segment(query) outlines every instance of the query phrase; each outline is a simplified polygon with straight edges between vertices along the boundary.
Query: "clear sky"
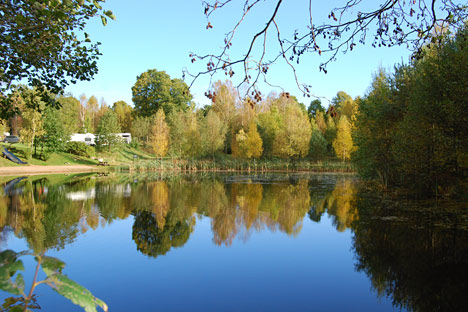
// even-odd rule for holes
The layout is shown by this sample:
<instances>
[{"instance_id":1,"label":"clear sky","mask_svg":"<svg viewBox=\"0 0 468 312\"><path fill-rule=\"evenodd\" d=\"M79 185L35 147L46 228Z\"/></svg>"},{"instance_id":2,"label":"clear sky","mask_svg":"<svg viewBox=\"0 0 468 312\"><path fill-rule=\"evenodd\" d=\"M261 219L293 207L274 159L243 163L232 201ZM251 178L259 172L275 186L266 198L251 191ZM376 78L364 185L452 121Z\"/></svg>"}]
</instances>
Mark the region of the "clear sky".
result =
<instances>
[{"instance_id":1,"label":"clear sky","mask_svg":"<svg viewBox=\"0 0 468 312\"><path fill-rule=\"evenodd\" d=\"M132 104L132 96L131 89L138 75L149 69L165 70L172 78L182 78L182 68L186 67L192 72L203 69L206 64L190 63L189 52L203 53L218 53L224 39L224 35L233 27L241 13L240 6L245 0L238 0L220 10L210 19L213 29L206 30L207 21L203 13L203 7L200 0L180 0L176 1L148 0L131 1L125 0L108 0L104 7L113 11L117 19L104 27L99 18L88 22L86 31L90 34L92 40L102 42L100 49L102 54L98 63L99 72L92 81L69 86L66 90L78 98L80 94L93 95L99 99L103 99L110 105L119 100ZM407 62L410 52L403 47L374 49L369 42L364 46L358 45L351 53L339 55L337 60L328 66L328 75L318 71L318 67L322 59L316 55L309 55L296 66L300 82L312 85L314 94L330 99L339 91L344 91L354 97L364 95L378 67L392 68L395 63ZM237 34L237 41L234 42L232 52L240 55L247 50L252 36L264 26L273 9L272 4L277 1L266 0L253 12ZM282 5L277 20L284 35L292 34L295 29L303 29L308 21L308 0L285 0ZM269 71L268 78L272 84L281 86L307 105L311 99L304 98L295 83L291 70L284 63L280 63ZM319 24L326 19L333 5L343 4L343 1L313 1L313 10L314 22ZM203 77L195 82L191 90L195 102L201 106L210 102L204 95L209 86L209 77ZM267 47L270 51L277 52L277 48L274 44L275 34L271 32ZM261 83L260 89L266 95L274 89ZM221 71L212 81L227 78ZM235 83L242 78L240 74L233 77ZM185 82L190 83L189 77ZM323 104L327 106L326 99Z\"/></svg>"}]
</instances>

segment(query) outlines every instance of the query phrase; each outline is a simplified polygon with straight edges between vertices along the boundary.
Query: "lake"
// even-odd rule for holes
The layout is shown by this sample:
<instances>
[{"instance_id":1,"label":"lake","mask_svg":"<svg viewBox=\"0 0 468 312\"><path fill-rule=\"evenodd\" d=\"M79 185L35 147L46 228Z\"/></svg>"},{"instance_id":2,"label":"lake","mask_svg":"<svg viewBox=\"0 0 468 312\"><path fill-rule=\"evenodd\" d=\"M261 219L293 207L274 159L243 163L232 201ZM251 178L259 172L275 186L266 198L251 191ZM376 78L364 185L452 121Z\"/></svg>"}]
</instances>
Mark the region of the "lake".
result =
<instances>
[{"instance_id":1,"label":"lake","mask_svg":"<svg viewBox=\"0 0 468 312\"><path fill-rule=\"evenodd\" d=\"M400 200L365 190L354 175L326 174L270 174L262 175L216 174L158 175L78 174L23 177L1 177L0 206L0 251L31 251L26 255L17 255L24 267L22 273L28 294L36 271L35 255L58 258L66 264L62 273L86 288L109 306L109 311L434 311L462 311L468 306L468 217L466 202ZM34 289L36 303L45 311L84 311L44 283ZM5 261L0 269L0 289L7 290L14 282L6 272ZM11 303L12 293L0 290L0 302ZM38 280L44 280L50 269L38 270Z\"/></svg>"}]
</instances>

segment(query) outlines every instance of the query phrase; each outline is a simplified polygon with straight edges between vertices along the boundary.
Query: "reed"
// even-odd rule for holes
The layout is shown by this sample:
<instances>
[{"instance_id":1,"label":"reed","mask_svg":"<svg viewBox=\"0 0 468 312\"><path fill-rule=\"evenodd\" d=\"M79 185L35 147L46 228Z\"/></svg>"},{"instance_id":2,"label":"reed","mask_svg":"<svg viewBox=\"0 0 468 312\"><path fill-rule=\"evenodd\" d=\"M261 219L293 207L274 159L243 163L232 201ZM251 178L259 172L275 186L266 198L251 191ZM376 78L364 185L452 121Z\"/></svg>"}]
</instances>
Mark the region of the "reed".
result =
<instances>
[{"instance_id":1,"label":"reed","mask_svg":"<svg viewBox=\"0 0 468 312\"><path fill-rule=\"evenodd\" d=\"M334 159L330 159L318 161L307 159L299 159L295 160L287 159L257 159L253 160L239 159L231 157L215 157L217 158L191 159L167 158L143 160L137 162L116 166L114 170L122 172L170 171L191 172L219 171L230 172L252 172L256 173L267 172L354 172L354 168L352 164L348 162L344 162Z\"/></svg>"}]
</instances>

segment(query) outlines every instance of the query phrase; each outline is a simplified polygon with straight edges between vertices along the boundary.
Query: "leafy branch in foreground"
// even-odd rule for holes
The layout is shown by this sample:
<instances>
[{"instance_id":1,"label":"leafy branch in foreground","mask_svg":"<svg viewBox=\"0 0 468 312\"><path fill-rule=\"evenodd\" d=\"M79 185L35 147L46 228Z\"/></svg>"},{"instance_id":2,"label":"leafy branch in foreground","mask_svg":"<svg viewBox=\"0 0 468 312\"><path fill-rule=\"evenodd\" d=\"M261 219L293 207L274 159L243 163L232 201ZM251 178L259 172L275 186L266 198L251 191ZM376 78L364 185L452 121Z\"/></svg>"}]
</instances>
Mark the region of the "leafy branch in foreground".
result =
<instances>
[{"instance_id":1,"label":"leafy branch in foreground","mask_svg":"<svg viewBox=\"0 0 468 312\"><path fill-rule=\"evenodd\" d=\"M313 0L304 1L300 4L295 4L297 12L308 11L308 18L300 22L293 34L284 36L281 31L281 22L280 13L287 1L279 0L274 1L244 0L243 8L235 25L227 32L220 52L201 55L194 53L190 53L191 62L202 61L206 62L206 69L194 74L184 69L184 75L192 77L191 85L202 75L213 76L220 71L231 77L235 74L235 69L241 67L242 73L240 85L247 84L246 94L256 98L261 97L255 85L262 76L268 85L266 77L270 67L282 59L291 69L300 90L307 96L311 96L311 85L301 84L295 68L306 53L315 53L326 58L318 65L319 71L327 72L327 65L336 59L339 52L345 53L354 49L357 44L365 44L370 41L373 47L390 47L404 44L418 56L424 44L441 40L443 32L456 30L463 25L468 16L468 7L465 1L447 0L382 0L369 3L361 0L347 0L344 5L329 9L328 22L318 24L313 21ZM237 54L231 49L238 33L248 17L255 20L255 12L270 12L264 25L251 34L251 41ZM215 12L234 3L234 0L203 0L202 3L207 21L207 30L216 26L211 23L210 19ZM270 34L276 41L276 48L267 48Z\"/></svg>"},{"instance_id":2,"label":"leafy branch in foreground","mask_svg":"<svg viewBox=\"0 0 468 312\"><path fill-rule=\"evenodd\" d=\"M44 253L40 254L34 254L30 252L23 252L17 253L11 250L6 250L0 253L0 290L7 292L20 297L11 297L7 298L2 306L3 311L32 311L29 309L40 309L36 297L33 293L36 287L41 284L47 284L55 291L75 304L83 308L87 312L96 312L99 305L104 311L108 311L107 305L101 300L93 296L90 291L69 278L62 272L66 264L57 258L45 256ZM25 291L25 284L23 276L19 271L24 271L23 263L19 258L26 255L34 256L37 263L32 285L27 295ZM37 279L40 266L48 277L46 279L39 281Z\"/></svg>"}]
</instances>

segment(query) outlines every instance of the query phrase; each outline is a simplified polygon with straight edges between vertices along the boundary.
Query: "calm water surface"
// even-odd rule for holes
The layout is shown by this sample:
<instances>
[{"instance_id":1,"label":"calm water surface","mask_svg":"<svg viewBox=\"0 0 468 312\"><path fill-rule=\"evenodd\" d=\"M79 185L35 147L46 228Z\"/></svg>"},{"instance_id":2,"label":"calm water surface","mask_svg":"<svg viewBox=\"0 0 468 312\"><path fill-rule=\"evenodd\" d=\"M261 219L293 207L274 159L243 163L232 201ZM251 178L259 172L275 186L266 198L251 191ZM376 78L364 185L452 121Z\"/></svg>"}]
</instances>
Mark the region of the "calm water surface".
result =
<instances>
[{"instance_id":1,"label":"calm water surface","mask_svg":"<svg viewBox=\"0 0 468 312\"><path fill-rule=\"evenodd\" d=\"M66 264L64 273L107 303L110 311L385 311L404 310L427 311L463 311L468 305L468 220L466 203L397 201L371 194L362 195L355 177L350 175L305 175L301 174L252 176L232 175L132 176L127 175L103 176L84 174L73 176L58 175L43 177L15 178L1 177L0 208L1 250L28 251L61 259ZM39 285L34 292L42 311L83 311L46 285ZM37 264L32 256L23 256L24 276L28 292ZM0 290L0 302L14 295ZM0 285L8 278L0 273ZM44 271L39 271L39 279L45 278Z\"/></svg>"}]
</instances>

